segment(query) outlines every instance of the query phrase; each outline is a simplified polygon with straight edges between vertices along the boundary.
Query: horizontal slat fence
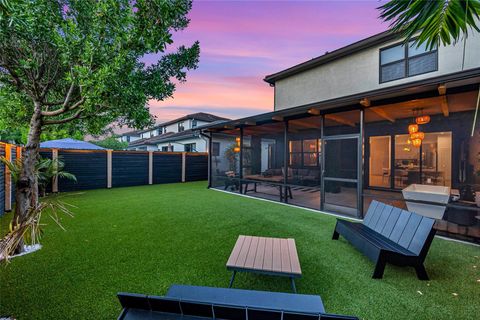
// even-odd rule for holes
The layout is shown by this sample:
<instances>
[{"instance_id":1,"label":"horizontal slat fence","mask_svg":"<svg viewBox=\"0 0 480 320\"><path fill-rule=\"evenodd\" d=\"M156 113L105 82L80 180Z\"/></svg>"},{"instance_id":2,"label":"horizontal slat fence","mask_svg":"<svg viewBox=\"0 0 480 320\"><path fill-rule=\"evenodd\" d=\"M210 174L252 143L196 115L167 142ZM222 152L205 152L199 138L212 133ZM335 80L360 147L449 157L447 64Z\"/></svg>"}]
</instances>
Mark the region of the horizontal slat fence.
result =
<instances>
[{"instance_id":1,"label":"horizontal slat fence","mask_svg":"<svg viewBox=\"0 0 480 320\"><path fill-rule=\"evenodd\" d=\"M182 153L159 153L155 152L153 155L153 184L163 183L167 183L182 182Z\"/></svg>"},{"instance_id":2,"label":"horizontal slat fence","mask_svg":"<svg viewBox=\"0 0 480 320\"><path fill-rule=\"evenodd\" d=\"M58 183L58 191L70 191L96 189L107 187L107 153L103 151L60 150L59 149L58 156L66 164L63 170L76 176L77 182L71 180L59 178Z\"/></svg>"},{"instance_id":3,"label":"horizontal slat fence","mask_svg":"<svg viewBox=\"0 0 480 320\"><path fill-rule=\"evenodd\" d=\"M112 187L121 187L130 186L145 185L149 183L149 156L148 152L135 152L112 152Z\"/></svg>"},{"instance_id":4,"label":"horizontal slat fence","mask_svg":"<svg viewBox=\"0 0 480 320\"><path fill-rule=\"evenodd\" d=\"M186 181L201 181L206 179L206 173L208 173L208 161L205 161L204 156L200 154L199 155L191 154L192 155L187 155L185 168L186 172Z\"/></svg>"},{"instance_id":5,"label":"horizontal slat fence","mask_svg":"<svg viewBox=\"0 0 480 320\"><path fill-rule=\"evenodd\" d=\"M0 215L2 215L5 210L5 167L2 162L2 164L0 164ZM5 144L1 143L0 144L0 157L4 157L5 155Z\"/></svg>"},{"instance_id":6,"label":"horizontal slat fence","mask_svg":"<svg viewBox=\"0 0 480 320\"><path fill-rule=\"evenodd\" d=\"M181 182L207 180L208 176L208 157L206 153L132 151L90 150L40 149L40 155L44 158L60 158L65 164L64 170L76 176L77 182L61 178L53 179L46 189L47 193L105 188ZM13 181L7 179L8 174L5 166L0 163L0 215L10 210L15 197ZM21 156L22 149L10 144L0 143L0 156L6 156L14 159ZM6 198L10 195L10 199Z\"/></svg>"}]
</instances>

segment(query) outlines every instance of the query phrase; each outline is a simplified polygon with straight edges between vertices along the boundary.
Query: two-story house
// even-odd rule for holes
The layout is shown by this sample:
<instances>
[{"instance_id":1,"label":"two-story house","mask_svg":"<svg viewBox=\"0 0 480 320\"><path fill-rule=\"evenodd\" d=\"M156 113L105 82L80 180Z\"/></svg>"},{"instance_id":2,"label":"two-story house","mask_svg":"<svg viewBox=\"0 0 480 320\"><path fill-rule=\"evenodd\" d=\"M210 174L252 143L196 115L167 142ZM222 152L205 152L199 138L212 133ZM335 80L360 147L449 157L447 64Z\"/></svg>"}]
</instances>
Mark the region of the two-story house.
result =
<instances>
[{"instance_id":1,"label":"two-story house","mask_svg":"<svg viewBox=\"0 0 480 320\"><path fill-rule=\"evenodd\" d=\"M474 120L479 101L480 67L480 33L473 32L465 41L432 49L406 42L391 32L384 32L265 77L265 81L274 88L274 111L267 113L210 126L204 132L210 136L210 143L229 140L229 148L216 156L210 155L210 187L239 191L251 195L319 210L361 218L372 200L376 199L399 206L406 206L401 191L411 184L435 185L460 190L466 202L473 201L471 189L480 188L480 114ZM448 217L439 222L439 230L452 233L461 238L480 240L480 229L477 211L448 210Z\"/></svg>"},{"instance_id":2,"label":"two-story house","mask_svg":"<svg viewBox=\"0 0 480 320\"><path fill-rule=\"evenodd\" d=\"M204 126L214 123L218 123L229 120L212 114L201 112L187 115L167 122L159 124L154 127L145 130L130 132L122 135L119 139L130 139L127 150L167 151L166 152L178 151L195 152L208 152L208 146L207 139L201 135L200 129Z\"/></svg>"}]
</instances>

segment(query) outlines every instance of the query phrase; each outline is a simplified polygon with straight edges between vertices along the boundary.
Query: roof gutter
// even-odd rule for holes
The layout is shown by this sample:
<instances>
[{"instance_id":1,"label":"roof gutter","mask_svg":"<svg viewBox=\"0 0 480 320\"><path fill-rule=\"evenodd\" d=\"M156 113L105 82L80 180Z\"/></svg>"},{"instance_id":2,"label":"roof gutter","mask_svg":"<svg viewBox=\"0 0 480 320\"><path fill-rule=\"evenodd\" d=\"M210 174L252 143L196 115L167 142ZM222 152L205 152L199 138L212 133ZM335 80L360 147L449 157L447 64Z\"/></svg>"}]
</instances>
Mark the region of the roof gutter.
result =
<instances>
[{"instance_id":1,"label":"roof gutter","mask_svg":"<svg viewBox=\"0 0 480 320\"><path fill-rule=\"evenodd\" d=\"M266 76L263 80L269 84L274 85L276 81L283 79L302 72L319 66L328 63L332 61L352 54L388 41L397 38L399 34L389 31L385 31L343 47L310 60L296 65L276 73Z\"/></svg>"}]
</instances>

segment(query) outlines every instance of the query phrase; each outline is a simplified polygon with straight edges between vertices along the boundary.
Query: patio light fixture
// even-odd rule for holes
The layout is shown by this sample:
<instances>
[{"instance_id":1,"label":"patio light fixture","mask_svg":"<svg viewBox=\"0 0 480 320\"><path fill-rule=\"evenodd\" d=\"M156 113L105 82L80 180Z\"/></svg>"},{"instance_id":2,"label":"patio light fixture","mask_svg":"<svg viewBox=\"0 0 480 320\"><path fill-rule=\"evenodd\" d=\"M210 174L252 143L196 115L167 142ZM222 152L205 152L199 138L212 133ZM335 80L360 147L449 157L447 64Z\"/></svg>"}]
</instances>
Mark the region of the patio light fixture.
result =
<instances>
[{"instance_id":1,"label":"patio light fixture","mask_svg":"<svg viewBox=\"0 0 480 320\"><path fill-rule=\"evenodd\" d=\"M412 139L412 145L415 147L420 147L422 143L422 140L420 139Z\"/></svg>"},{"instance_id":2,"label":"patio light fixture","mask_svg":"<svg viewBox=\"0 0 480 320\"><path fill-rule=\"evenodd\" d=\"M236 145L233 149L233 150L235 153L239 153L240 151L241 138L240 137L236 137L235 139L236 143Z\"/></svg>"},{"instance_id":3,"label":"patio light fixture","mask_svg":"<svg viewBox=\"0 0 480 320\"><path fill-rule=\"evenodd\" d=\"M408 130L409 134L413 134L418 132L419 130L419 126L416 124L411 124L408 126Z\"/></svg>"},{"instance_id":4,"label":"patio light fixture","mask_svg":"<svg viewBox=\"0 0 480 320\"><path fill-rule=\"evenodd\" d=\"M410 141L411 139L413 143L413 140L418 139L422 140L426 137L425 136L424 132L419 132L421 131L414 133L410 134Z\"/></svg>"},{"instance_id":5,"label":"patio light fixture","mask_svg":"<svg viewBox=\"0 0 480 320\"><path fill-rule=\"evenodd\" d=\"M422 115L417 117L416 118L415 120L416 124L426 124L430 122L430 116L428 115Z\"/></svg>"}]
</instances>

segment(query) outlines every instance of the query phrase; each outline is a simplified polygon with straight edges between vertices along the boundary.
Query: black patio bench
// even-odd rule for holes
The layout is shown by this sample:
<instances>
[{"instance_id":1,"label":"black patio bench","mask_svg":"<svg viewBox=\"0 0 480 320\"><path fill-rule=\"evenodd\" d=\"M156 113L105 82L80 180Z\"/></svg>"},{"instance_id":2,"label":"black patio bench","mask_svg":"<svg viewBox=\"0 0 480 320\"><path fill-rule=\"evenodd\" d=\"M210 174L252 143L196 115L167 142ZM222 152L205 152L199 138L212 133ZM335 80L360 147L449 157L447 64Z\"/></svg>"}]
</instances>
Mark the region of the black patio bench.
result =
<instances>
[{"instance_id":1,"label":"black patio bench","mask_svg":"<svg viewBox=\"0 0 480 320\"><path fill-rule=\"evenodd\" d=\"M383 277L385 267L387 262L395 265L404 266L410 266L415 268L418 279L423 280L428 280L428 276L424 266L424 261L436 231L433 227L435 219L430 218L373 200L362 223L357 223L339 219L338 218L332 239L337 240L340 234L346 239L355 247L375 263L375 267L372 278L379 279Z\"/></svg>"},{"instance_id":2,"label":"black patio bench","mask_svg":"<svg viewBox=\"0 0 480 320\"><path fill-rule=\"evenodd\" d=\"M118 320L138 320L142 319L161 320L190 320L213 319L236 320L325 320L354 320L359 318L352 316L345 316L325 313L320 296L234 289L193 286L186 286L174 285L169 290L166 296L152 296L128 293L118 293L118 298L123 308Z\"/></svg>"}]
</instances>

